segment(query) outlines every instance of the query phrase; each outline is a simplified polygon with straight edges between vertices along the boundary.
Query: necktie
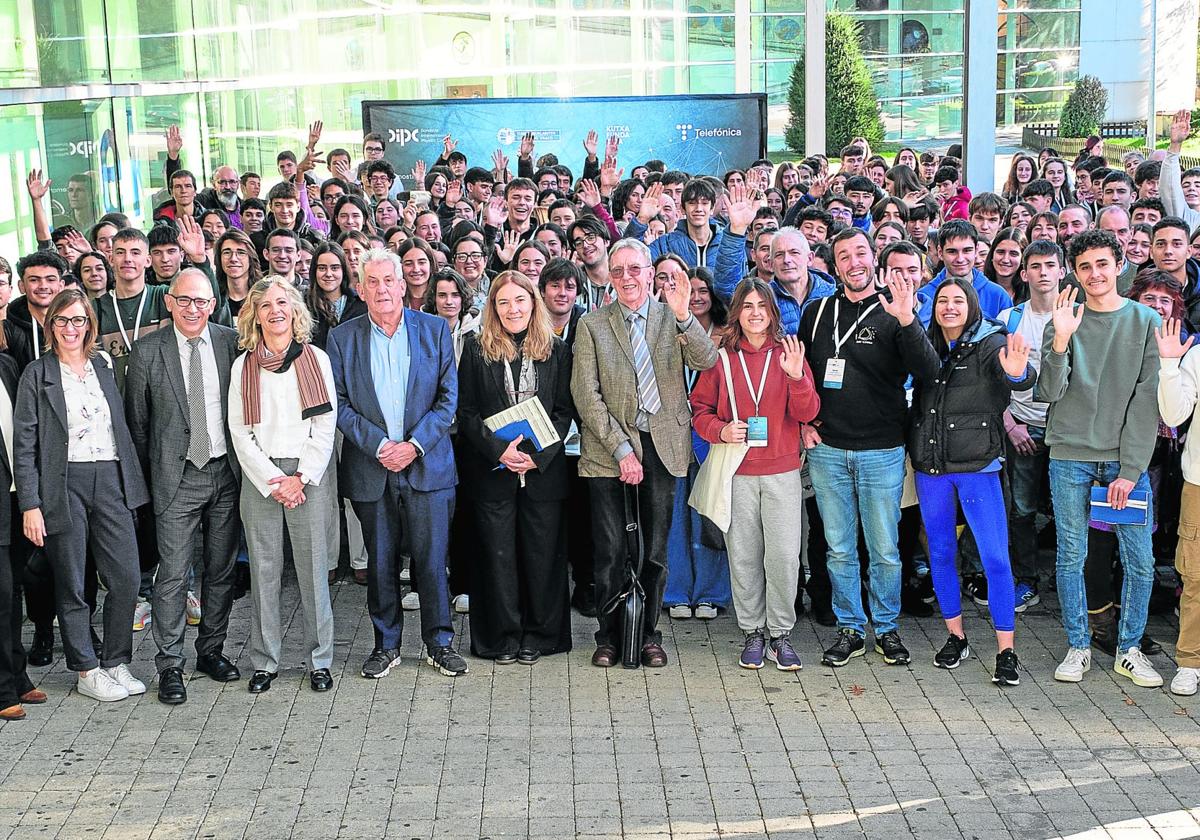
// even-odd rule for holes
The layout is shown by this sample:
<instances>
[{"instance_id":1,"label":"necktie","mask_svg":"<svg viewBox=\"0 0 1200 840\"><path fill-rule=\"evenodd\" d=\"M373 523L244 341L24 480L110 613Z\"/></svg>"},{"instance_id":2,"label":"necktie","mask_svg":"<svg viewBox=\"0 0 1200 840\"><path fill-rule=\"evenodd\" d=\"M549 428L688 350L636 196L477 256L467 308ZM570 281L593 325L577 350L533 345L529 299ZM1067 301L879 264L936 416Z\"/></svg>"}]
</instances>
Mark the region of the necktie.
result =
<instances>
[{"instance_id":1,"label":"necktie","mask_svg":"<svg viewBox=\"0 0 1200 840\"><path fill-rule=\"evenodd\" d=\"M188 449L188 461L198 468L203 468L210 459L210 441L206 411L206 404L202 360L200 349L201 337L187 339L190 348L188 385L187 392L191 431Z\"/></svg>"},{"instance_id":2,"label":"necktie","mask_svg":"<svg viewBox=\"0 0 1200 840\"><path fill-rule=\"evenodd\" d=\"M651 356L646 340L643 319L639 312L629 314L630 335L638 386L639 401L643 410L648 414L655 414L661 409L661 401L653 368Z\"/></svg>"}]
</instances>

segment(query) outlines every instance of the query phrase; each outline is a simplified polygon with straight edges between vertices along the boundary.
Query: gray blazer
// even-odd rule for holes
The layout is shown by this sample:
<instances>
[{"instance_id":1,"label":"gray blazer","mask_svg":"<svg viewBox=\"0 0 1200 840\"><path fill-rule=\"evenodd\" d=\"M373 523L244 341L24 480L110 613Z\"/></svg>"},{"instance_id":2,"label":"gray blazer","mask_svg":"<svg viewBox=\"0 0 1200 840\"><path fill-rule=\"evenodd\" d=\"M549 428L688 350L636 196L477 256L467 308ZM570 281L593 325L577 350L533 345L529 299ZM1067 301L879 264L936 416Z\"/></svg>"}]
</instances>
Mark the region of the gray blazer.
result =
<instances>
[{"instance_id":1,"label":"gray blazer","mask_svg":"<svg viewBox=\"0 0 1200 840\"><path fill-rule=\"evenodd\" d=\"M14 430L13 455L18 501L21 512L41 508L48 535L66 532L72 525L67 495L69 476L67 413L59 361L53 354L46 354L26 367L20 379L14 411ZM150 501L133 443L125 419L123 403L110 362L99 353L91 361L108 403L119 464L125 507L132 511Z\"/></svg>"},{"instance_id":2,"label":"gray blazer","mask_svg":"<svg viewBox=\"0 0 1200 840\"><path fill-rule=\"evenodd\" d=\"M184 377L174 328L169 325L145 336L134 344L127 368L124 391L127 422L144 473L148 477L156 515L164 512L176 495L182 478L190 441L190 415ZM208 328L219 377L218 387L221 398L221 427L225 432L228 462L236 477L241 476L228 428L227 403L232 363L238 354L236 331L210 322Z\"/></svg>"},{"instance_id":3,"label":"gray blazer","mask_svg":"<svg viewBox=\"0 0 1200 840\"><path fill-rule=\"evenodd\" d=\"M630 444L640 461L643 457L641 439L635 424L638 407L637 380L628 328L621 305L615 301L580 318L574 345L574 360L571 389L581 426L581 456L578 473L582 477L618 477L620 473L616 453L624 443ZM667 305L651 300L648 309L647 339L662 405L662 409L650 417L650 433L658 456L672 475L685 477L691 458L691 414L684 375L684 364L694 370L705 370L717 363L717 349L699 322L693 319L686 331L680 332L673 314Z\"/></svg>"}]
</instances>

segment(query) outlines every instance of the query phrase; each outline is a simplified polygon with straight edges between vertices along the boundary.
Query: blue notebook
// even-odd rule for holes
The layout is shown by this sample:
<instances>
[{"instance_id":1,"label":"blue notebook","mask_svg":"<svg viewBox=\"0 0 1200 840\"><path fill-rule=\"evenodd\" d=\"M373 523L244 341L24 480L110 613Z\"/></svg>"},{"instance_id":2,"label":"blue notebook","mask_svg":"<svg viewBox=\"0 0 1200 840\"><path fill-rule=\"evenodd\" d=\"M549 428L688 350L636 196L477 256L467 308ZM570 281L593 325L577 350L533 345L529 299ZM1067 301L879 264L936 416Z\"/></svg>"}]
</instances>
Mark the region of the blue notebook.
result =
<instances>
[{"instance_id":1,"label":"blue notebook","mask_svg":"<svg viewBox=\"0 0 1200 840\"><path fill-rule=\"evenodd\" d=\"M1131 491L1125 508L1117 510L1110 505L1107 498L1108 490L1107 486L1092 486L1091 493L1090 519L1112 525L1146 525L1149 521L1149 492L1144 490Z\"/></svg>"}]
</instances>

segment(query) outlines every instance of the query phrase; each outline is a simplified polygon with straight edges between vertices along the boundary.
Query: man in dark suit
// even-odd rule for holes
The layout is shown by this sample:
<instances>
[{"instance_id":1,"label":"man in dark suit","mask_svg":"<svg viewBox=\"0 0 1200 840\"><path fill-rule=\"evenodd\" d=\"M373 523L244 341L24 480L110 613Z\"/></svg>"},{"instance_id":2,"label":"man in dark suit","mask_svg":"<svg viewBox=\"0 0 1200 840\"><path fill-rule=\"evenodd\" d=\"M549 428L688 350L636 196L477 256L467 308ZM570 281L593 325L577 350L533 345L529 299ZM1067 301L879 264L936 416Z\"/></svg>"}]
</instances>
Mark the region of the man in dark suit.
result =
<instances>
[{"instance_id":1,"label":"man in dark suit","mask_svg":"<svg viewBox=\"0 0 1200 840\"><path fill-rule=\"evenodd\" d=\"M41 704L47 701L45 693L34 687L26 672L27 661L22 639L21 577L25 563L24 551L17 548L26 542L12 540L15 504L12 466L13 410L19 373L16 361L10 356L0 355L0 445L0 486L6 489L0 502L0 721L20 720L27 716L21 704Z\"/></svg>"},{"instance_id":2,"label":"man in dark suit","mask_svg":"<svg viewBox=\"0 0 1200 840\"><path fill-rule=\"evenodd\" d=\"M453 513L457 478L449 430L457 407L457 378L452 338L444 319L402 307L406 290L399 258L392 252L375 248L361 258L358 290L368 312L331 330L327 346L338 393L338 427L345 437L338 473L339 491L351 501L362 526L368 557L368 607L375 630L375 648L362 667L363 677L382 678L399 662L402 621L399 549L403 528L408 529L414 587L419 591L423 641L427 649L426 661L450 677L467 673L467 664L454 649L446 569L450 521Z\"/></svg>"},{"instance_id":3,"label":"man in dark suit","mask_svg":"<svg viewBox=\"0 0 1200 840\"><path fill-rule=\"evenodd\" d=\"M203 540L201 601L203 609L196 646L196 670L222 682L240 679L238 669L222 654L232 602L232 585L238 537L239 471L227 427L227 401L231 368L237 352L237 332L208 321L217 303L205 273L187 268L176 278L165 298L174 328L155 331L133 345L126 378L125 395L127 419L137 452L151 486L160 559L153 598L153 634L158 647L159 701L178 705L187 699L183 673L187 591L198 540Z\"/></svg>"}]
</instances>

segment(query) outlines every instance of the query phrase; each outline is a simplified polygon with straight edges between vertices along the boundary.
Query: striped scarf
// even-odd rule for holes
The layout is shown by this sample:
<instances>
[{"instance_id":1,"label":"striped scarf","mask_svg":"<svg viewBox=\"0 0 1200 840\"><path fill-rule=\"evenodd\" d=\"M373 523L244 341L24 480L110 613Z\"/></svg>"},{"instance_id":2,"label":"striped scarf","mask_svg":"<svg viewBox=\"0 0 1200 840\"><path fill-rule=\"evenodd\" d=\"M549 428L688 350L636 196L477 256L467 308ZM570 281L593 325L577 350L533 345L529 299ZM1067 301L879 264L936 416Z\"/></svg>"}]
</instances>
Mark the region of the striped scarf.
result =
<instances>
[{"instance_id":1,"label":"striped scarf","mask_svg":"<svg viewBox=\"0 0 1200 840\"><path fill-rule=\"evenodd\" d=\"M305 419L325 413L333 410L321 370L311 345L292 341L287 350L281 354L270 354L261 340L255 350L248 352L242 373L242 394L244 421L247 426L257 426L261 421L261 407L260 372L264 369L273 373L284 373L295 363L296 378L299 386L302 415Z\"/></svg>"}]
</instances>

